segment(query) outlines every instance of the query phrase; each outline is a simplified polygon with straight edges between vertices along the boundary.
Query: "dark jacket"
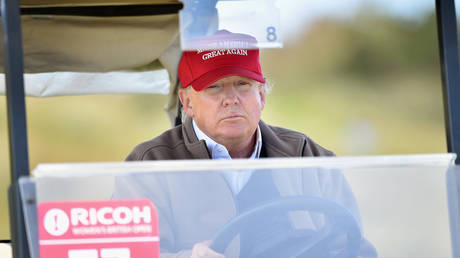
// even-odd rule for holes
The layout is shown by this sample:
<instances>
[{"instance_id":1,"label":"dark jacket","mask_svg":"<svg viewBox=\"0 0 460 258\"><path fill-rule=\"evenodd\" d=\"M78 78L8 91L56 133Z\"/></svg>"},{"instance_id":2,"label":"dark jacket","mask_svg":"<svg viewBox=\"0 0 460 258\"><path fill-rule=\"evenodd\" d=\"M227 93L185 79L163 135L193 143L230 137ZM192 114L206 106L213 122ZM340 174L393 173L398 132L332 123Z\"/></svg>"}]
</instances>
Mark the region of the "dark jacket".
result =
<instances>
[{"instance_id":1,"label":"dark jacket","mask_svg":"<svg viewBox=\"0 0 460 258\"><path fill-rule=\"evenodd\" d=\"M154 139L144 142L135 147L126 159L127 161L144 160L163 160L186 159L210 159L211 156L206 147L204 140L198 141L194 131L191 118L187 118L183 125L170 129ZM271 126L260 120L259 125L262 137L262 144L261 157L294 157L317 156L330 156L335 155L330 151L325 149L316 143L304 134L284 128Z\"/></svg>"},{"instance_id":2,"label":"dark jacket","mask_svg":"<svg viewBox=\"0 0 460 258\"><path fill-rule=\"evenodd\" d=\"M224 176L213 170L188 173L135 173L116 177L114 199L148 198L153 201L159 215L161 254L162 258L176 258L189 257L194 244L210 239L225 224L241 212L243 201L233 195ZM353 194L342 173L333 169L320 169L311 168L277 169L266 169L257 174L271 180L271 188L263 181L264 187L248 183L245 189L250 192L250 200L267 197L267 189L275 189L275 196L314 196L335 201L350 211L361 228L359 210ZM193 129L192 121L189 117L183 125L174 128L153 139L140 144L128 155L127 160L210 159L205 142L197 139ZM286 129L268 125L261 121L259 124L262 137L261 157L331 156L333 153L323 148L301 133ZM324 221L320 214L307 212L288 217L289 224L299 228L315 230L324 226ZM363 237L359 257L373 258L377 257L375 248ZM241 250L240 241L234 241L227 250L226 257L238 257ZM253 176L251 182L262 183ZM335 243L339 247L344 243L340 242Z\"/></svg>"}]
</instances>

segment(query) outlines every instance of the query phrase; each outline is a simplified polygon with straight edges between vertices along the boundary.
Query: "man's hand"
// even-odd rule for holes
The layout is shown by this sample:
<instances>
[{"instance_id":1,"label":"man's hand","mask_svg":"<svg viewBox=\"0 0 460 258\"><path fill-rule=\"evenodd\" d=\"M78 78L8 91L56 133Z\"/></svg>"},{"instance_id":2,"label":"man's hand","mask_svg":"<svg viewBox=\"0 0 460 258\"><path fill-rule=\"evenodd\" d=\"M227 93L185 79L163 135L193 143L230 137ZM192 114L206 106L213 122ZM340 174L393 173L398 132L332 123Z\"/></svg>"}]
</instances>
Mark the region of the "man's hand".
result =
<instances>
[{"instance_id":1,"label":"man's hand","mask_svg":"<svg viewBox=\"0 0 460 258\"><path fill-rule=\"evenodd\" d=\"M196 244L193 246L191 258L224 258L226 257L222 254L216 252L209 247L211 241L205 241Z\"/></svg>"}]
</instances>

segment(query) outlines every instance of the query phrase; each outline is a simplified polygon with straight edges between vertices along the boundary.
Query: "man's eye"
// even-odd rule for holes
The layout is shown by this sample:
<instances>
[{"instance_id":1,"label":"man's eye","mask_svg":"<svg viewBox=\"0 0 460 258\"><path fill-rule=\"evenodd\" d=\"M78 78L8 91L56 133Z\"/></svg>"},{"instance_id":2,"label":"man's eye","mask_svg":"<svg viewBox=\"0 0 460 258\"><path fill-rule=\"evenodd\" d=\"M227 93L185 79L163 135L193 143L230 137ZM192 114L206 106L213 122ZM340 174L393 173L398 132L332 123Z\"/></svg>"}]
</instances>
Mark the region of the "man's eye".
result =
<instances>
[{"instance_id":1,"label":"man's eye","mask_svg":"<svg viewBox=\"0 0 460 258\"><path fill-rule=\"evenodd\" d=\"M207 92L212 93L216 93L220 92L221 86L217 85L211 85L205 89Z\"/></svg>"},{"instance_id":2,"label":"man's eye","mask_svg":"<svg viewBox=\"0 0 460 258\"><path fill-rule=\"evenodd\" d=\"M251 83L246 81L242 81L238 82L237 86L240 91L242 90L246 91L250 89L251 87Z\"/></svg>"}]
</instances>

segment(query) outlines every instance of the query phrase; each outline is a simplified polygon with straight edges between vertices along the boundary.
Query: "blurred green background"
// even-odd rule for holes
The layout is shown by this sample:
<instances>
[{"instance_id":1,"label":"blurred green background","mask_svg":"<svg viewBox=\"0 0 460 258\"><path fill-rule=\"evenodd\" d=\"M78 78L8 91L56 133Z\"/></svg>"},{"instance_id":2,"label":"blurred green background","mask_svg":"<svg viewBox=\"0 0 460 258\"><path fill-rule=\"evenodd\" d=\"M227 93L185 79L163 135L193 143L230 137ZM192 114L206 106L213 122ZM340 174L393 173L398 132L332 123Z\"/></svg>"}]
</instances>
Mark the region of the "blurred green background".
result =
<instances>
[{"instance_id":1,"label":"blurred green background","mask_svg":"<svg viewBox=\"0 0 460 258\"><path fill-rule=\"evenodd\" d=\"M304 31L299 29L296 37L285 44L284 49L264 50L262 54L262 65L265 75L274 85L263 114L263 119L270 124L282 126L304 132L325 147L340 155L372 155L446 152L441 81L436 26L434 12L417 20L396 17L366 9L349 19L326 18L318 20ZM30 165L32 171L39 163L61 162L122 161L136 144L154 137L171 126L163 108L167 101L167 96L149 95L105 95L93 96L55 97L42 99L30 98L26 100ZM9 238L6 204L6 188L10 181L6 105L5 96L0 98L0 171L0 207L4 212L0 212L0 240Z\"/></svg>"}]
</instances>

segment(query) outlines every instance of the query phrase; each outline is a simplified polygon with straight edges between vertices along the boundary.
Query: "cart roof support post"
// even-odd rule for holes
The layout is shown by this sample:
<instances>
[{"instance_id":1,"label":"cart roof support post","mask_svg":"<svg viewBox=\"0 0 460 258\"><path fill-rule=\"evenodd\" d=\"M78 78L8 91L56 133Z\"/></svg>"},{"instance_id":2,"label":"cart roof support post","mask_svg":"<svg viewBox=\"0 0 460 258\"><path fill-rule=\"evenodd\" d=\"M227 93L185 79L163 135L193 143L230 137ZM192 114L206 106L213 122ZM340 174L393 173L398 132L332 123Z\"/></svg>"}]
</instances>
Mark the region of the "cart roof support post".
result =
<instances>
[{"instance_id":1,"label":"cart roof support post","mask_svg":"<svg viewBox=\"0 0 460 258\"><path fill-rule=\"evenodd\" d=\"M436 0L436 8L439 44L441 71L443 87L445 122L448 152L460 153L460 101L460 75L459 60L458 45L456 12L454 0ZM456 158L456 164L460 164L460 158Z\"/></svg>"},{"instance_id":2,"label":"cart roof support post","mask_svg":"<svg viewBox=\"0 0 460 258\"><path fill-rule=\"evenodd\" d=\"M26 115L23 70L24 72L23 58L22 35L20 17L19 0L1 0L1 16L3 29L5 68L7 106L8 118L9 143L10 149L11 185L9 189L10 224L10 228L13 247L13 257L20 258L30 257L21 203L20 198L18 180L20 176L29 176L29 165L26 120Z\"/></svg>"}]
</instances>

